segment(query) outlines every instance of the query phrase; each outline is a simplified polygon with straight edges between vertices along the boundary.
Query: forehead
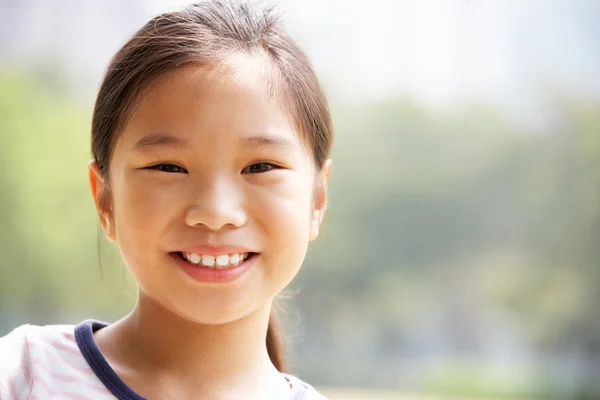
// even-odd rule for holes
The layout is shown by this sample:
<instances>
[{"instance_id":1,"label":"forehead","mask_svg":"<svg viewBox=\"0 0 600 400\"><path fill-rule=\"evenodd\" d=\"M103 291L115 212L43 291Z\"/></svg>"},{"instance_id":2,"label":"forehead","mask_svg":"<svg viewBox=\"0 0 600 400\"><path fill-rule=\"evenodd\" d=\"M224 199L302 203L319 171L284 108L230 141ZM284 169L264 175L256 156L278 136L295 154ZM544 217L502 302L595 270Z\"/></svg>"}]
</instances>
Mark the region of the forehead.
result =
<instances>
[{"instance_id":1,"label":"forehead","mask_svg":"<svg viewBox=\"0 0 600 400\"><path fill-rule=\"evenodd\" d=\"M220 132L220 138L253 133L275 131L300 145L300 140L289 113L278 95L274 95L272 89L270 63L260 56L239 55L230 57L219 64L207 66L189 65L169 72L156 79L141 95L126 128L122 140L134 140L136 136L157 130L196 137L198 133Z\"/></svg>"}]
</instances>

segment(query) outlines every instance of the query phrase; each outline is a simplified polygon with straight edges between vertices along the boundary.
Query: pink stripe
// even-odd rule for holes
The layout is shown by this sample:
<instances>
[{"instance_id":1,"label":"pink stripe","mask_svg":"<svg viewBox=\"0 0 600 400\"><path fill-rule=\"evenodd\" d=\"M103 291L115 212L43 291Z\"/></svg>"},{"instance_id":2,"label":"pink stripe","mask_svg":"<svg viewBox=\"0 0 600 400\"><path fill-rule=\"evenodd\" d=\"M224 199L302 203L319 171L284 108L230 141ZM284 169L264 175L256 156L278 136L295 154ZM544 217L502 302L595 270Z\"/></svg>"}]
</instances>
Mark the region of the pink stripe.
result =
<instances>
[{"instance_id":1,"label":"pink stripe","mask_svg":"<svg viewBox=\"0 0 600 400\"><path fill-rule=\"evenodd\" d=\"M65 383L74 383L79 382L79 385L87 388L104 394L108 393L108 389L103 386L96 386L92 384L80 379L86 377L75 377L59 374L48 370L46 365L38 360L34 360L33 362L37 369L39 369L42 375L38 374L36 376L37 380L43 381L44 375L49 377L53 381L61 381ZM73 367L81 373L87 376L92 376L95 378L97 378L94 372L90 369L80 369Z\"/></svg>"},{"instance_id":2,"label":"pink stripe","mask_svg":"<svg viewBox=\"0 0 600 400\"><path fill-rule=\"evenodd\" d=\"M91 375L95 375L91 369L86 363L84 367L79 367L69 363L64 363L63 361L62 365L83 374ZM35 366L40 368L45 369L45 365L47 364L47 360L38 358L34 356L31 360L31 364Z\"/></svg>"},{"instance_id":3,"label":"pink stripe","mask_svg":"<svg viewBox=\"0 0 600 400\"><path fill-rule=\"evenodd\" d=\"M88 398L84 396L75 393L65 392L59 392L55 390L51 387L44 381L42 379L38 379L37 378L36 383L40 384L46 391L48 395L53 397L57 395L60 395L64 397L76 400L87 400Z\"/></svg>"},{"instance_id":4,"label":"pink stripe","mask_svg":"<svg viewBox=\"0 0 600 400\"><path fill-rule=\"evenodd\" d=\"M96 386L90 383L83 381L79 378L70 376L62 375L50 372L48 374L53 381L59 381L67 383L72 383L79 382L79 387L85 387L88 389L102 393L107 393L107 389L104 387Z\"/></svg>"},{"instance_id":5,"label":"pink stripe","mask_svg":"<svg viewBox=\"0 0 600 400\"><path fill-rule=\"evenodd\" d=\"M81 354L78 348L76 348L72 347L60 342L56 342L52 341L48 344L58 350L64 350L73 354L79 355Z\"/></svg>"},{"instance_id":6,"label":"pink stripe","mask_svg":"<svg viewBox=\"0 0 600 400\"><path fill-rule=\"evenodd\" d=\"M83 367L71 366L73 369L83 374L87 374L94 375L95 377L95 373L89 367L85 368Z\"/></svg>"},{"instance_id":7,"label":"pink stripe","mask_svg":"<svg viewBox=\"0 0 600 400\"><path fill-rule=\"evenodd\" d=\"M21 362L22 367L24 375L26 382L29 382L29 388L31 393L32 380L31 377L32 376L31 367L31 361L30 346L28 338L25 333L24 337L25 345L25 350L22 355Z\"/></svg>"},{"instance_id":8,"label":"pink stripe","mask_svg":"<svg viewBox=\"0 0 600 400\"><path fill-rule=\"evenodd\" d=\"M32 364L46 374L50 374L53 373L47 370L47 365L42 361L36 358L32 359ZM95 374L91 368L81 368L70 365L67 366L85 375L91 376L95 376Z\"/></svg>"},{"instance_id":9,"label":"pink stripe","mask_svg":"<svg viewBox=\"0 0 600 400\"><path fill-rule=\"evenodd\" d=\"M66 332L62 332L61 335L66 339L73 339L74 337L74 332L70 331Z\"/></svg>"},{"instance_id":10,"label":"pink stripe","mask_svg":"<svg viewBox=\"0 0 600 400\"><path fill-rule=\"evenodd\" d=\"M10 394L12 399L18 399L18 395L16 385L16 377L11 377L13 378L10 378L8 383L10 387Z\"/></svg>"},{"instance_id":11,"label":"pink stripe","mask_svg":"<svg viewBox=\"0 0 600 400\"><path fill-rule=\"evenodd\" d=\"M55 349L60 351L64 351L77 355L81 355L80 351L79 351L78 347L76 347L70 346L62 342L60 342L52 340L48 340L48 341L40 343L41 342L32 342L32 347L40 348L41 347L49 346Z\"/></svg>"},{"instance_id":12,"label":"pink stripe","mask_svg":"<svg viewBox=\"0 0 600 400\"><path fill-rule=\"evenodd\" d=\"M24 349L21 351L19 363L20 369L17 370L15 376L9 378L8 383L11 399L20 399L19 392L22 396L25 390L28 389L27 396L31 391L32 380L31 377L31 363L29 355L29 344L25 333L23 337L24 341ZM21 377L23 381L20 388L17 383L17 379Z\"/></svg>"},{"instance_id":13,"label":"pink stripe","mask_svg":"<svg viewBox=\"0 0 600 400\"><path fill-rule=\"evenodd\" d=\"M32 384L36 383L47 392L48 397L53 397L57 395L74 400L87 400L87 397L71 392L61 392L47 383L47 381L67 384L71 384L77 388L86 390L105 395L110 394L109 390L104 386L98 386L85 380L92 377L100 383L96 375L90 367L86 363L78 347L69 346L69 343L76 345L72 339L74 335L63 332L62 336L70 340L66 343L55 340L49 340L45 342L29 342L25 335L25 348L21 355L21 371L23 374L29 390L28 394L32 393ZM85 367L79 367L70 363L62 363L63 368L68 368L82 375L80 377L61 374L51 371L51 367L44 358L31 357L30 348L44 348L49 346L56 350L72 354L78 356ZM9 383L11 397L15 399L19 398L20 389L16 379L14 377ZM37 396L31 396L30 400L39 399ZM35 376L32 376L32 368L35 368ZM43 398L47 398L44 394Z\"/></svg>"}]
</instances>

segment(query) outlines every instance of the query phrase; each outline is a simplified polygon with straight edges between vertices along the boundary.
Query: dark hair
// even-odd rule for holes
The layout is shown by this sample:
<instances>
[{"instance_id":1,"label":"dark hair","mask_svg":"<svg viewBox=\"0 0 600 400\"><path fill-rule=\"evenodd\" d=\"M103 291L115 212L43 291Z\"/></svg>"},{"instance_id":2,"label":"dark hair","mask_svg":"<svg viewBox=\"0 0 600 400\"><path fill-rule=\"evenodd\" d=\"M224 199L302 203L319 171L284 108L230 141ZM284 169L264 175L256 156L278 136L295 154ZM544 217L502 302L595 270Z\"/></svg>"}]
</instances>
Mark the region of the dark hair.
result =
<instances>
[{"instance_id":1,"label":"dark hair","mask_svg":"<svg viewBox=\"0 0 600 400\"><path fill-rule=\"evenodd\" d=\"M317 169L321 169L329 154L333 137L332 123L326 99L308 58L286 32L273 7L238 1L212 0L191 5L180 11L161 14L148 22L120 49L112 59L98 93L92 120L92 152L102 174L107 177L111 158L117 137L126 125L141 94L161 75L185 65L212 66L235 54L263 55L270 65L269 84L285 103L286 109L307 147L311 150ZM276 317L273 313L270 318L266 342L269 355L274 365L281 371L285 370L282 339Z\"/></svg>"}]
</instances>

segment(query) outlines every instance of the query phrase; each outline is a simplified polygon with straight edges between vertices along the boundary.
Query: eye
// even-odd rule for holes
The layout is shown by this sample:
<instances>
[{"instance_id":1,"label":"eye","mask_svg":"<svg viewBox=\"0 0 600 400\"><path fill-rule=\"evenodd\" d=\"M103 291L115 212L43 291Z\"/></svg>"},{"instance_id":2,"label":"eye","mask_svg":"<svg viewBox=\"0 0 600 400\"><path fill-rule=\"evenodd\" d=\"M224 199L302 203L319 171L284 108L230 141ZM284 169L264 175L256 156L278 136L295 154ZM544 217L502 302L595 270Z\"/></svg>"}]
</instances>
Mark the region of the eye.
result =
<instances>
[{"instance_id":1,"label":"eye","mask_svg":"<svg viewBox=\"0 0 600 400\"><path fill-rule=\"evenodd\" d=\"M261 162L259 163L255 163L247 167L242 170L242 173L252 173L250 174L258 173L262 173L270 171L274 169L280 169L280 167L274 164L265 162Z\"/></svg>"},{"instance_id":2,"label":"eye","mask_svg":"<svg viewBox=\"0 0 600 400\"><path fill-rule=\"evenodd\" d=\"M155 170L163 172L172 173L186 173L187 171L183 168L174 164L164 163L160 163L162 164L158 164L151 166L150 166L145 169L151 170Z\"/></svg>"}]
</instances>

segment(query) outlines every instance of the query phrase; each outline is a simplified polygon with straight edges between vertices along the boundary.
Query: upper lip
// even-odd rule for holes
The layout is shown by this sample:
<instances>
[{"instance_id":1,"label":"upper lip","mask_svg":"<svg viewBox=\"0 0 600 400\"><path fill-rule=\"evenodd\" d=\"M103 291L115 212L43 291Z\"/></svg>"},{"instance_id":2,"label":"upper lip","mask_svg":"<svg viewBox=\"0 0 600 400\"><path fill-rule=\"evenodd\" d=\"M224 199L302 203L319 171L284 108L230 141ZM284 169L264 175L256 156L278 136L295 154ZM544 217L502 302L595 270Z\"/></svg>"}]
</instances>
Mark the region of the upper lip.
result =
<instances>
[{"instance_id":1,"label":"upper lip","mask_svg":"<svg viewBox=\"0 0 600 400\"><path fill-rule=\"evenodd\" d=\"M217 246L207 245L191 245L178 250L184 253L192 254L207 255L212 255L214 256L228 254L236 254L249 253L254 252L249 249L245 247L232 245L221 245Z\"/></svg>"}]
</instances>

